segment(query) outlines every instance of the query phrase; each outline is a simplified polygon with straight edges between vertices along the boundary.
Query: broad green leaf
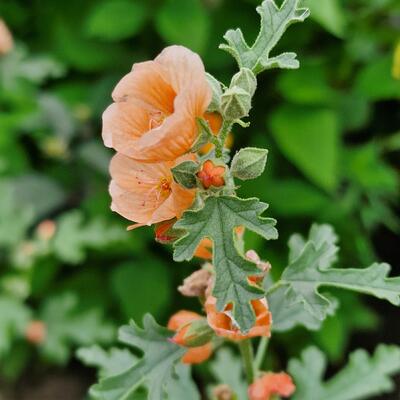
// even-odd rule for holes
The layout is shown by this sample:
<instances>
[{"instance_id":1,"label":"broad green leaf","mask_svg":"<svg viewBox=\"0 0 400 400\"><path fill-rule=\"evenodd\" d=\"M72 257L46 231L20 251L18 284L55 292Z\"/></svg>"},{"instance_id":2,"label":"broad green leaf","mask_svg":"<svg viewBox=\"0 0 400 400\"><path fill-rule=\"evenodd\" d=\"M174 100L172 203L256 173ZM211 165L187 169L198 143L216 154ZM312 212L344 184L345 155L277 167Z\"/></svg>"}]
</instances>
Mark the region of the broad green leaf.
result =
<instances>
[{"instance_id":1,"label":"broad green leaf","mask_svg":"<svg viewBox=\"0 0 400 400\"><path fill-rule=\"evenodd\" d=\"M223 348L218 351L214 360L210 364L210 369L218 384L226 384L231 388L237 397L237 399L247 399L247 384L244 378L241 359L235 355L229 348Z\"/></svg>"},{"instance_id":2,"label":"broad green leaf","mask_svg":"<svg viewBox=\"0 0 400 400\"><path fill-rule=\"evenodd\" d=\"M27 325L31 317L31 310L21 302L11 297L1 296L0 299L0 359L9 351L13 342L17 339L23 337Z\"/></svg>"},{"instance_id":3,"label":"broad green leaf","mask_svg":"<svg viewBox=\"0 0 400 400\"><path fill-rule=\"evenodd\" d=\"M309 14L308 9L303 8L299 8L299 0L285 0L280 8L275 4L274 0L264 0L257 10L261 17L261 28L258 36L251 48L246 42L241 29L231 30L227 31L224 37L228 44L221 44L220 48L230 53L236 60L240 68L246 67L250 69L256 74L267 69L276 68L287 68L291 69L300 67L295 53L283 53L277 56L270 57L270 53L277 43L289 25L296 22L301 22L305 20Z\"/></svg>"},{"instance_id":4,"label":"broad green leaf","mask_svg":"<svg viewBox=\"0 0 400 400\"><path fill-rule=\"evenodd\" d=\"M262 213L268 208L267 204L261 202L254 198L245 200L231 196L207 197L203 208L195 211L191 210L185 212L180 220L173 227L187 231L185 235L174 243L174 257L176 261L190 260L202 239L207 237L213 241L213 262L216 272L216 276L213 294L217 299L217 306L220 311L229 303L233 303L233 314L235 319L243 332L248 331L253 325L255 318L250 301L263 296L262 290L248 283L248 276L260 274L256 265L243 258L236 247L233 230L237 227L242 226L258 234L267 240L277 238L277 232L274 226L276 221L270 218L261 217Z\"/></svg>"},{"instance_id":5,"label":"broad green leaf","mask_svg":"<svg viewBox=\"0 0 400 400\"><path fill-rule=\"evenodd\" d=\"M114 267L111 276L111 288L120 306L121 310L126 317L141 320L144 314L147 312L157 316L161 315L170 304L172 295L171 275L165 265L157 260L157 258L146 256L141 261L128 262ZM140 275L140 279L136 278Z\"/></svg>"},{"instance_id":6,"label":"broad green leaf","mask_svg":"<svg viewBox=\"0 0 400 400\"><path fill-rule=\"evenodd\" d=\"M77 295L70 293L64 293L55 297L51 297L46 300L39 314L40 319L45 325L47 334L45 341L40 345L40 350L47 359L57 364L63 364L67 362L70 355L71 348L75 346L86 346L95 343L107 343L111 341L114 335L114 328L110 324L105 322L103 318L102 313L99 309L81 310Z\"/></svg>"},{"instance_id":7,"label":"broad green leaf","mask_svg":"<svg viewBox=\"0 0 400 400\"><path fill-rule=\"evenodd\" d=\"M306 0L305 4L310 10L311 18L318 22L320 24L328 31L339 38L343 38L345 34L347 22L346 14L339 0Z\"/></svg>"},{"instance_id":8,"label":"broad green leaf","mask_svg":"<svg viewBox=\"0 0 400 400\"><path fill-rule=\"evenodd\" d=\"M100 379L119 374L130 368L137 360L137 357L135 356L127 349L112 348L107 351L96 345L92 345L89 347L83 347L78 349L76 355L85 365L97 368L98 370L98 376Z\"/></svg>"},{"instance_id":9,"label":"broad green leaf","mask_svg":"<svg viewBox=\"0 0 400 400\"><path fill-rule=\"evenodd\" d=\"M117 0L98 3L94 3L94 7L86 22L86 28L87 32L90 36L112 41L116 41L130 37L138 33L144 24L147 16L147 10L145 4L140 1Z\"/></svg>"},{"instance_id":10,"label":"broad green leaf","mask_svg":"<svg viewBox=\"0 0 400 400\"><path fill-rule=\"evenodd\" d=\"M209 18L203 5L200 0L165 0L155 17L155 21L157 30L167 43L174 44L179 44L188 47L194 51L201 53L205 50L208 40L210 28Z\"/></svg>"},{"instance_id":11,"label":"broad green leaf","mask_svg":"<svg viewBox=\"0 0 400 400\"><path fill-rule=\"evenodd\" d=\"M289 304L303 303L305 310L318 319L323 320L327 315L332 306L330 299L318 291L320 286L341 288L367 294L386 300L395 305L400 305L400 277L389 278L390 266L384 263L375 263L367 268L331 268L332 263L336 260L337 248L335 244L337 239L332 229L324 225L320 226L314 225L311 230L308 241L297 235L292 236L289 243L290 249L289 264L282 274L281 279L277 286L287 285L286 296Z\"/></svg>"},{"instance_id":12,"label":"broad green leaf","mask_svg":"<svg viewBox=\"0 0 400 400\"><path fill-rule=\"evenodd\" d=\"M391 53L386 55L380 56L369 62L359 73L355 82L355 92L372 101L386 100L391 99L400 99L400 81L395 79L392 74L392 57Z\"/></svg>"},{"instance_id":13,"label":"broad green leaf","mask_svg":"<svg viewBox=\"0 0 400 400\"><path fill-rule=\"evenodd\" d=\"M91 388L90 393L95 399L108 400L114 400L131 399L130 396L143 386L148 389L148 400L161 400L165 393L167 385L174 379L175 369L175 365L185 353L185 349L168 340L172 334L169 330L158 325L148 313L143 320L143 328L140 328L135 322L131 321L130 325L121 327L119 333L119 339L124 343L140 350L144 353L143 357L136 363L128 369L120 374L100 380L100 382Z\"/></svg>"},{"instance_id":14,"label":"broad green leaf","mask_svg":"<svg viewBox=\"0 0 400 400\"><path fill-rule=\"evenodd\" d=\"M326 370L327 364L325 355L315 347L310 347L303 351L300 360L290 360L288 369L296 384L296 390L292 400L352 400L371 399L380 394L389 392L395 388L390 376L400 371L400 347L380 344L371 357L365 350L357 350L351 354L349 362L344 368L327 381L323 381Z\"/></svg>"},{"instance_id":15,"label":"broad green leaf","mask_svg":"<svg viewBox=\"0 0 400 400\"><path fill-rule=\"evenodd\" d=\"M114 243L123 241L126 237L122 229L115 226L108 226L105 221L98 218L94 219L86 224L83 223L84 217L79 209L63 214L57 224L57 229L53 244L53 248L56 256L67 263L76 264L83 261L85 257L85 248L96 249L100 249Z\"/></svg>"},{"instance_id":16,"label":"broad green leaf","mask_svg":"<svg viewBox=\"0 0 400 400\"><path fill-rule=\"evenodd\" d=\"M337 186L338 176L338 164L339 138L340 132L336 114L328 109L310 108L303 108L291 106L283 106L274 112L268 119L270 128L275 139L279 147L286 157L296 165L311 181L325 190L332 191Z\"/></svg>"}]
</instances>

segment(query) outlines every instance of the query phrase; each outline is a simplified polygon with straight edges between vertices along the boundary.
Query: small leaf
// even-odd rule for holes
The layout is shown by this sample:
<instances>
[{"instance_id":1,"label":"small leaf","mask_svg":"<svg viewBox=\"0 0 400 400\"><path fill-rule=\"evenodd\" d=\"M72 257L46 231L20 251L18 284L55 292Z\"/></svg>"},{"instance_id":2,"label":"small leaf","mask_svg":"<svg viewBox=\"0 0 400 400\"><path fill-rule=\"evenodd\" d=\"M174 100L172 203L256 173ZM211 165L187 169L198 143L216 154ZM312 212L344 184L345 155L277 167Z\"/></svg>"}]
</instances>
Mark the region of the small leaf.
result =
<instances>
[{"instance_id":1,"label":"small leaf","mask_svg":"<svg viewBox=\"0 0 400 400\"><path fill-rule=\"evenodd\" d=\"M171 171L176 182L187 189L191 189L196 187L197 183L196 178L196 174L199 169L199 165L192 161L185 161L171 169Z\"/></svg>"},{"instance_id":2,"label":"small leaf","mask_svg":"<svg viewBox=\"0 0 400 400\"><path fill-rule=\"evenodd\" d=\"M303 351L300 360L293 359L289 363L289 371L296 384L296 391L291 399L296 400L356 400L372 398L380 394L390 392L394 387L394 382L389 378L400 371L400 350L398 346L380 344L371 357L365 350L357 350L350 355L349 363L340 371L328 380L323 382L327 364L325 355L315 347L310 347Z\"/></svg>"},{"instance_id":3,"label":"small leaf","mask_svg":"<svg viewBox=\"0 0 400 400\"><path fill-rule=\"evenodd\" d=\"M220 48L230 53L236 60L240 68L246 67L252 70L256 75L266 69L278 67L283 68L298 68L299 64L294 53L284 53L270 59L270 53L277 43L289 25L296 22L302 22L308 17L309 11L304 8L299 8L299 0L285 0L280 8L275 4L274 0L264 0L261 5L256 8L261 17L261 28L258 36L254 44L250 48L247 44L240 29L232 30L227 31L224 37L228 44L221 44Z\"/></svg>"},{"instance_id":4,"label":"small leaf","mask_svg":"<svg viewBox=\"0 0 400 400\"><path fill-rule=\"evenodd\" d=\"M145 4L137 0L133 2L126 0L116 0L112 1L106 1L99 4L96 4L86 23L86 30L90 36L112 41L116 41L130 37L139 32L145 22L147 15L147 10Z\"/></svg>"},{"instance_id":5,"label":"small leaf","mask_svg":"<svg viewBox=\"0 0 400 400\"><path fill-rule=\"evenodd\" d=\"M244 148L238 151L233 158L231 165L231 171L233 176L238 178L244 180L254 179L260 176L264 171L266 164L267 160L268 150L259 148L255 148L247 147L249 148Z\"/></svg>"},{"instance_id":6,"label":"small leaf","mask_svg":"<svg viewBox=\"0 0 400 400\"><path fill-rule=\"evenodd\" d=\"M185 235L174 243L174 257L176 261L190 260L202 239L208 237L213 241L213 264L216 270L216 276L213 294L217 299L217 306L220 311L229 303L233 303L233 315L242 332L246 332L253 326L255 318L250 302L251 300L263 297L263 291L255 286L248 283L248 276L260 273L256 265L245 259L237 250L234 239L234 229L239 226L243 226L258 234L267 240L277 238L277 232L275 227L276 220L259 216L267 209L268 205L254 198L245 200L230 196L221 196L217 197L208 197L202 209L186 211L173 227L187 231Z\"/></svg>"}]
</instances>

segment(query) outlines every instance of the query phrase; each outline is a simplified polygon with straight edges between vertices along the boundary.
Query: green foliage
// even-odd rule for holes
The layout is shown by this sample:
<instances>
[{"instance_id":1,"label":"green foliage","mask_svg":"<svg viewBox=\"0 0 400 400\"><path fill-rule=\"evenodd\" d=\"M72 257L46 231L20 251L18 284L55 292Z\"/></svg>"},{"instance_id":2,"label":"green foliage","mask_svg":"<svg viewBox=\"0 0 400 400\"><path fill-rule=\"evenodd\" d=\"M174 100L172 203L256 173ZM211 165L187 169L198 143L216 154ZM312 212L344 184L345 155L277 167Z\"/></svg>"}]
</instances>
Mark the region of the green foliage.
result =
<instances>
[{"instance_id":1,"label":"green foliage","mask_svg":"<svg viewBox=\"0 0 400 400\"><path fill-rule=\"evenodd\" d=\"M248 283L247 278L252 275L258 275L260 272L254 264L246 260L237 249L234 238L234 229L241 225L268 240L277 238L277 232L274 227L275 220L260 216L268 207L265 203L261 203L256 199L249 199L245 200L230 196L208 197L202 209L193 211L186 211L181 219L175 224L174 228L185 230L186 234L174 243L174 257L176 261L190 260L202 239L208 237L213 241L213 264L216 270L216 278L213 293L217 300L217 307L221 310L229 303L234 303L233 314L242 331L246 332L252 327L255 317L249 301L263 296L263 291L257 287Z\"/></svg>"},{"instance_id":2,"label":"green foliage","mask_svg":"<svg viewBox=\"0 0 400 400\"><path fill-rule=\"evenodd\" d=\"M372 356L369 356L367 352L363 350L358 350L351 354L349 362L344 368L335 375L326 381L323 380L327 365L326 359L322 352L314 347L308 348L302 352L301 359L297 360L291 360L289 363L289 371L295 381L296 387L296 391L293 397L294 400L317 400L321 399L332 400L355 400L375 398L374 396L384 393L390 392L394 388L394 384L390 378L390 376L400 371L400 350L398 346L383 345L379 345Z\"/></svg>"},{"instance_id":3,"label":"green foliage","mask_svg":"<svg viewBox=\"0 0 400 400\"><path fill-rule=\"evenodd\" d=\"M269 120L269 124L273 135L283 153L314 183L324 189L331 191L335 189L338 179L338 155L339 137L340 133L337 119L334 113L326 109L316 109L304 110L292 107L283 107L274 112L272 116Z\"/></svg>"},{"instance_id":4,"label":"green foliage","mask_svg":"<svg viewBox=\"0 0 400 400\"><path fill-rule=\"evenodd\" d=\"M85 311L79 309L79 301L75 294L67 293L55 297L49 298L44 304L40 314L40 319L44 324L46 328L46 340L41 344L40 350L44 357L57 364L65 364L69 358L71 345L76 346L88 345L96 342L105 343L109 342L113 339L114 333L113 326L104 322L102 315L102 311L98 309L94 309Z\"/></svg>"},{"instance_id":5,"label":"green foliage","mask_svg":"<svg viewBox=\"0 0 400 400\"><path fill-rule=\"evenodd\" d=\"M277 43L289 25L296 22L300 22L305 20L309 14L308 9L298 7L300 1L296 0L285 0L279 9L273 0L266 0L256 9L261 17L261 28L258 36L251 48L247 44L240 29L230 30L223 36L228 44L221 44L220 48L230 53L236 60L240 68L249 68L256 74L264 70L274 68L283 68L294 69L299 67L299 62L297 61L295 53L283 53L278 56L270 57L270 53Z\"/></svg>"},{"instance_id":6,"label":"green foliage","mask_svg":"<svg viewBox=\"0 0 400 400\"><path fill-rule=\"evenodd\" d=\"M166 0L159 10L155 20L157 29L166 42L172 44L178 44L186 46L201 54L205 49L208 40L209 32L209 19L206 11L200 0Z\"/></svg>"},{"instance_id":7,"label":"green foliage","mask_svg":"<svg viewBox=\"0 0 400 400\"><path fill-rule=\"evenodd\" d=\"M302 324L311 329L319 328L318 320L322 321L336 309L336 303L329 297L319 292L319 286L340 288L367 294L386 300L395 305L400 305L400 277L389 278L390 265L383 263L375 263L367 268L343 268L339 269L330 267L336 261L337 245L336 247L337 238L331 227L326 225L313 225L307 242L301 235L293 235L289 242L290 251L289 258L289 264L283 272L279 282L270 289L267 294L275 308L275 315L278 321L285 319L280 314L287 316L295 316L293 322L283 322L283 326L278 324L278 330L284 330L289 329L297 323ZM304 311L311 315L303 317ZM298 312L301 307L305 307L303 312Z\"/></svg>"},{"instance_id":8,"label":"green foliage","mask_svg":"<svg viewBox=\"0 0 400 400\"><path fill-rule=\"evenodd\" d=\"M146 315L143 321L143 328L139 328L132 320L130 325L122 327L119 332L119 339L126 344L137 348L143 351L144 355L140 360L118 375L114 375L101 379L99 383L92 387L90 391L91 395L94 399L116 399L129 398L137 391L144 386L148 389L147 399L156 400L161 399L166 392L169 385L178 386L182 384L181 380L183 373L181 376L174 373L176 363L182 356L185 352L185 349L167 340L171 335L170 331L158 325L150 315ZM186 393L188 400L194 400L198 398L197 392L193 390ZM172 399L180 400L180 397L169 397ZM175 394L177 389L173 388ZM185 373L185 378L189 378Z\"/></svg>"},{"instance_id":9,"label":"green foliage","mask_svg":"<svg viewBox=\"0 0 400 400\"><path fill-rule=\"evenodd\" d=\"M80 211L76 210L69 213L64 214L58 223L57 233L54 239L54 251L60 259L68 263L75 264L82 262L85 257L85 249L90 248L94 249L104 247L114 242L118 243L122 241L126 238L122 229L118 227L108 227L105 222L99 218L90 222L87 226L82 226L84 217Z\"/></svg>"},{"instance_id":10,"label":"green foliage","mask_svg":"<svg viewBox=\"0 0 400 400\"><path fill-rule=\"evenodd\" d=\"M184 187L190 189L196 187L196 177L195 175L199 168L198 164L192 161L185 161L171 169L171 171L174 177L175 181Z\"/></svg>"},{"instance_id":11,"label":"green foliage","mask_svg":"<svg viewBox=\"0 0 400 400\"><path fill-rule=\"evenodd\" d=\"M107 1L97 5L89 16L87 22L87 31L90 36L112 41L116 41L130 37L138 33L141 29L146 20L147 14L147 10L145 4L139 1L132 2L127 0L118 0L116 1Z\"/></svg>"}]
</instances>

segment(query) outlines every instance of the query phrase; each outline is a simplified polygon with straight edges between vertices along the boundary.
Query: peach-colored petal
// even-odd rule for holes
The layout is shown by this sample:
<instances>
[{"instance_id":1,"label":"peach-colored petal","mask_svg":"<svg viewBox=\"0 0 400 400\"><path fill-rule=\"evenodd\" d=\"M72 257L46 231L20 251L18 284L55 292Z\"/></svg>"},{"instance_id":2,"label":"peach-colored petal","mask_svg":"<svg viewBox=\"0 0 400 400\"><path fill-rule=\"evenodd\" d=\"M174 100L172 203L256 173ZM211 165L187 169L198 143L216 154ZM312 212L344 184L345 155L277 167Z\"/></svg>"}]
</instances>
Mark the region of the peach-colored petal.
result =
<instances>
[{"instance_id":1,"label":"peach-colored petal","mask_svg":"<svg viewBox=\"0 0 400 400\"><path fill-rule=\"evenodd\" d=\"M223 312L219 312L216 307L216 298L212 296L209 296L206 301L205 306L208 323L218 336L221 336L236 341L254 337L263 336L269 337L271 334L271 325L272 321L266 300L267 299L253 300L251 303L256 316L256 321L254 325L247 334L242 334L232 317L231 313L232 311L232 305L228 305Z\"/></svg>"},{"instance_id":2,"label":"peach-colored petal","mask_svg":"<svg viewBox=\"0 0 400 400\"><path fill-rule=\"evenodd\" d=\"M11 34L3 20L0 19L0 55L2 55L6 54L13 49L13 39Z\"/></svg>"},{"instance_id":3,"label":"peach-colored petal","mask_svg":"<svg viewBox=\"0 0 400 400\"><path fill-rule=\"evenodd\" d=\"M140 224L152 224L178 217L192 204L195 195L194 190L185 189L176 184L173 180L171 168L177 164L191 157L188 156L182 157L174 162L155 163L151 164L139 162L123 155L118 152L113 158L110 164L110 171L112 179L109 190L112 198L111 209L130 220Z\"/></svg>"},{"instance_id":4,"label":"peach-colored petal","mask_svg":"<svg viewBox=\"0 0 400 400\"><path fill-rule=\"evenodd\" d=\"M196 123L196 117L202 117L211 99L211 90L207 82L203 65L198 55L181 46L172 46L165 49L155 60L134 65L132 71L119 82L113 92L113 98L118 106L112 106L107 109L104 114L103 138L106 146L115 148L119 152L137 160L145 162L156 162L173 160L189 151L197 137L198 131Z\"/></svg>"}]
</instances>

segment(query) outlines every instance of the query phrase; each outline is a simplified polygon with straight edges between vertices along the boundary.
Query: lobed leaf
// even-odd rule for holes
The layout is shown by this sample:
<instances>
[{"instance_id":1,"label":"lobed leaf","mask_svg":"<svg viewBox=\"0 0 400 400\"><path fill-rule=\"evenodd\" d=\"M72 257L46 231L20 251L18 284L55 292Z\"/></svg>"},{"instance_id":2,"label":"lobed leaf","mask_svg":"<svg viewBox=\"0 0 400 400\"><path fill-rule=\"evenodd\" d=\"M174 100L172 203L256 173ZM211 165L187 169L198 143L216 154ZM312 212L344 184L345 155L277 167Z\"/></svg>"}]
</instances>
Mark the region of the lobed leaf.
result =
<instances>
[{"instance_id":1,"label":"lobed leaf","mask_svg":"<svg viewBox=\"0 0 400 400\"><path fill-rule=\"evenodd\" d=\"M288 369L296 384L296 391L292 399L295 400L318 400L322 399L327 400L355 400L366 399L392 390L394 386L390 376L400 371L400 348L397 346L380 344L371 357L365 350L357 350L351 354L349 363L339 372L327 381L323 380L327 365L327 361L325 355L315 347L310 347L303 351L300 360L290 360Z\"/></svg>"},{"instance_id":2,"label":"lobed leaf","mask_svg":"<svg viewBox=\"0 0 400 400\"><path fill-rule=\"evenodd\" d=\"M147 390L147 395L143 399L156 400L162 400L167 394L169 399L180 400L186 387L186 400L198 400L197 390L191 381L187 371L180 368L176 371L175 365L187 350L168 340L173 334L168 330L158 325L151 315L147 314L143 320L143 328L141 328L133 321L127 326L120 327L119 339L126 344L138 349L144 353L143 357L119 375L110 376L100 380L98 384L91 387L90 394L94 399L113 400L132 399L135 394L140 393L144 386Z\"/></svg>"},{"instance_id":3,"label":"lobed leaf","mask_svg":"<svg viewBox=\"0 0 400 400\"><path fill-rule=\"evenodd\" d=\"M230 53L236 60L240 68L249 68L256 74L267 69L276 68L286 68L291 69L300 67L295 53L284 53L270 59L270 53L291 23L304 21L309 15L309 9L299 7L299 0L285 0L280 8L275 4L274 0L264 0L261 5L256 8L261 17L261 28L258 36L254 44L250 47L245 40L241 29L232 30L228 30L224 36L228 44L221 44L220 48Z\"/></svg>"},{"instance_id":4,"label":"lobed leaf","mask_svg":"<svg viewBox=\"0 0 400 400\"><path fill-rule=\"evenodd\" d=\"M259 288L248 283L248 277L260 273L255 264L247 260L239 253L234 240L234 231L236 227L243 226L267 239L277 239L276 220L259 216L268 208L268 205L254 198L244 200L233 196L208 197L200 210L190 210L185 212L180 220L173 227L187 231L185 235L174 243L174 261L190 260L199 244L203 238L210 238L213 242L213 263L216 273L215 285L212 293L217 299L217 306L220 311L229 303L233 303L233 315L243 333L247 331L253 326L255 318L250 302L251 300L263 297L264 292Z\"/></svg>"}]
</instances>

